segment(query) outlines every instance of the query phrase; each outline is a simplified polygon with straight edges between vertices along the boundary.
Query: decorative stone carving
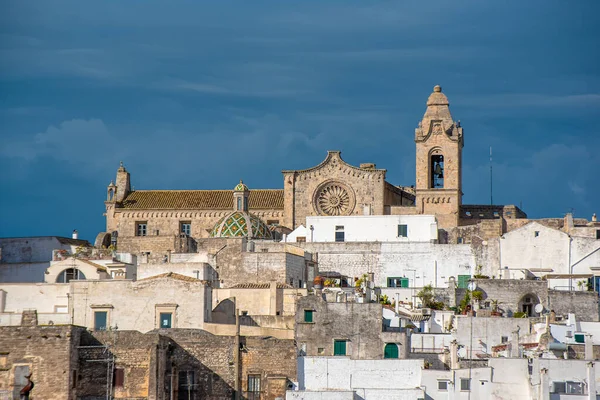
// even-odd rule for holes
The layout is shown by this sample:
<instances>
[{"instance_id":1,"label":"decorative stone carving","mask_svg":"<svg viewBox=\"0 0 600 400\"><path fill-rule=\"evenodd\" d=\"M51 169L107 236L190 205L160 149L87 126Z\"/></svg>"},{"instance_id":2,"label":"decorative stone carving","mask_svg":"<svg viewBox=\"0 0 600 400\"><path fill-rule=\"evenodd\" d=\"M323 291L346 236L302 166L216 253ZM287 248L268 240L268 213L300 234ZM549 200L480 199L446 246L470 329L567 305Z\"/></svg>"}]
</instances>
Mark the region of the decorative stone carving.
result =
<instances>
[{"instance_id":1,"label":"decorative stone carving","mask_svg":"<svg viewBox=\"0 0 600 400\"><path fill-rule=\"evenodd\" d=\"M313 202L315 209L319 215L328 215L332 216L341 215L347 215L351 214L355 206L355 197L353 191L346 185L337 181L328 181L319 186L315 192Z\"/></svg>"}]
</instances>

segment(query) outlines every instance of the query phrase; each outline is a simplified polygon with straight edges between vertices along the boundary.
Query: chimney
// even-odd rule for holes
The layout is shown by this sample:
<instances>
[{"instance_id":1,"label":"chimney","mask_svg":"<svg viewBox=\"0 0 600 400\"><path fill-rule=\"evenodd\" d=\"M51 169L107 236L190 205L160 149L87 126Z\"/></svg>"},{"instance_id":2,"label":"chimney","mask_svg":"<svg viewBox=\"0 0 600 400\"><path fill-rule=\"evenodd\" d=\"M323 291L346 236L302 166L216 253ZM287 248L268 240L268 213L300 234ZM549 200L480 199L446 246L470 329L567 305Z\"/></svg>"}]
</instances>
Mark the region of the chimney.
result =
<instances>
[{"instance_id":1,"label":"chimney","mask_svg":"<svg viewBox=\"0 0 600 400\"><path fill-rule=\"evenodd\" d=\"M584 348L585 350L585 360L594 360L594 354L592 336L591 334L587 333L585 336Z\"/></svg>"},{"instance_id":2,"label":"chimney","mask_svg":"<svg viewBox=\"0 0 600 400\"><path fill-rule=\"evenodd\" d=\"M590 400L588 399L596 400L596 379L594 363L590 361L586 364L587 368L587 374L588 392L587 399Z\"/></svg>"},{"instance_id":3,"label":"chimney","mask_svg":"<svg viewBox=\"0 0 600 400\"><path fill-rule=\"evenodd\" d=\"M519 328L516 329L518 330L513 331L510 346L510 357L512 358L516 358L520 357L519 344Z\"/></svg>"},{"instance_id":4,"label":"chimney","mask_svg":"<svg viewBox=\"0 0 600 400\"><path fill-rule=\"evenodd\" d=\"M596 213L593 213L591 221L593 222L597 222L598 220L597 221L597 217Z\"/></svg>"},{"instance_id":5,"label":"chimney","mask_svg":"<svg viewBox=\"0 0 600 400\"><path fill-rule=\"evenodd\" d=\"M540 392L539 399L549 399L550 397L550 390L549 383L550 385L548 374L548 369L543 367L540 371Z\"/></svg>"},{"instance_id":6,"label":"chimney","mask_svg":"<svg viewBox=\"0 0 600 400\"><path fill-rule=\"evenodd\" d=\"M399 314L399 303L400 295L399 293L395 293L395 313L398 314Z\"/></svg>"},{"instance_id":7,"label":"chimney","mask_svg":"<svg viewBox=\"0 0 600 400\"><path fill-rule=\"evenodd\" d=\"M72 239L78 239L78 232L75 228L75 230L73 230L72 235Z\"/></svg>"},{"instance_id":8,"label":"chimney","mask_svg":"<svg viewBox=\"0 0 600 400\"><path fill-rule=\"evenodd\" d=\"M458 342L454 339L450 344L450 369L454 370L455 369L459 369L460 367L458 357Z\"/></svg>"}]
</instances>

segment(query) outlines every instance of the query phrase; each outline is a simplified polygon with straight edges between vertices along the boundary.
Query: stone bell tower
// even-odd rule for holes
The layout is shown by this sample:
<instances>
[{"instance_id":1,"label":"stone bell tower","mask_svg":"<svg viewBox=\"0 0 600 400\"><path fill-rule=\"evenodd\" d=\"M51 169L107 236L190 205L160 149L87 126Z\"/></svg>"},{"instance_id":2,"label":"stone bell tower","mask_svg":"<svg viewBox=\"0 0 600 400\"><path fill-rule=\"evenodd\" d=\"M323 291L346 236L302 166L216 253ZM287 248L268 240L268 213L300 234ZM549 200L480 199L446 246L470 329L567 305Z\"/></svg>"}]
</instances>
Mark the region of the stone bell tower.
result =
<instances>
[{"instance_id":1,"label":"stone bell tower","mask_svg":"<svg viewBox=\"0 0 600 400\"><path fill-rule=\"evenodd\" d=\"M419 214L436 214L440 228L446 229L458 226L459 212L462 201L462 164L463 130L459 122L454 122L449 109L449 103L440 86L436 85L427 101L427 108L423 118L415 131L416 153L416 206Z\"/></svg>"}]
</instances>

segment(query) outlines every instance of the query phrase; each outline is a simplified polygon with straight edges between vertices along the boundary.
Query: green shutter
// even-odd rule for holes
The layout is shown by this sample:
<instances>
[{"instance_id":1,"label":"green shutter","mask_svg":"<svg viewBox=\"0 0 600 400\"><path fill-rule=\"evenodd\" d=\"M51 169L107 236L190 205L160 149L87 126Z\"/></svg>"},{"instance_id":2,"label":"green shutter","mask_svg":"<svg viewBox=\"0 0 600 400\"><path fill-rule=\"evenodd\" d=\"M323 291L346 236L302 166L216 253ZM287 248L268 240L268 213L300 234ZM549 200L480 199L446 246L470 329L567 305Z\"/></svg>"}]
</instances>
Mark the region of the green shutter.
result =
<instances>
[{"instance_id":1,"label":"green shutter","mask_svg":"<svg viewBox=\"0 0 600 400\"><path fill-rule=\"evenodd\" d=\"M407 225L398 225L398 237L407 237Z\"/></svg>"},{"instance_id":2,"label":"green shutter","mask_svg":"<svg viewBox=\"0 0 600 400\"><path fill-rule=\"evenodd\" d=\"M400 287L404 288L408 288L409 286L409 278L400 278L400 283L401 283Z\"/></svg>"},{"instance_id":3,"label":"green shutter","mask_svg":"<svg viewBox=\"0 0 600 400\"><path fill-rule=\"evenodd\" d=\"M467 289L468 287L469 279L470 281L471 277L470 275L458 275L458 288L461 289Z\"/></svg>"},{"instance_id":4,"label":"green shutter","mask_svg":"<svg viewBox=\"0 0 600 400\"><path fill-rule=\"evenodd\" d=\"M304 310L304 322L312 323L313 321L313 310Z\"/></svg>"},{"instance_id":5,"label":"green shutter","mask_svg":"<svg viewBox=\"0 0 600 400\"><path fill-rule=\"evenodd\" d=\"M585 343L584 334L580 334L576 333L574 336L575 342L578 343Z\"/></svg>"},{"instance_id":6,"label":"green shutter","mask_svg":"<svg viewBox=\"0 0 600 400\"><path fill-rule=\"evenodd\" d=\"M388 343L385 345L384 352L384 358L389 359L397 359L398 357L398 345L394 343Z\"/></svg>"},{"instance_id":7,"label":"green shutter","mask_svg":"<svg viewBox=\"0 0 600 400\"><path fill-rule=\"evenodd\" d=\"M346 340L335 340L334 343L334 356L345 356L346 354Z\"/></svg>"}]
</instances>

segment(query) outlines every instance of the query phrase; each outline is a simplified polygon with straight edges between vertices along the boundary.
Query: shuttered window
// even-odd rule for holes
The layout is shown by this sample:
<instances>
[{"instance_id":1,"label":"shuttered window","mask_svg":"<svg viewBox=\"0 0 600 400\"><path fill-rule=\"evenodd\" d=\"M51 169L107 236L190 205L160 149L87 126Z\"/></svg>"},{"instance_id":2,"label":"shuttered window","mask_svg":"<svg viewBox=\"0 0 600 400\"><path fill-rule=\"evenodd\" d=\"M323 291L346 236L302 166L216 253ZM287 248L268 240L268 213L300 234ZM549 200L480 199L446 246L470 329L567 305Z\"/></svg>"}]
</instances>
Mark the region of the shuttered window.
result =
<instances>
[{"instance_id":1,"label":"shuttered window","mask_svg":"<svg viewBox=\"0 0 600 400\"><path fill-rule=\"evenodd\" d=\"M345 340L335 340L334 343L334 356L345 356L346 354L346 347L347 341Z\"/></svg>"},{"instance_id":2,"label":"shuttered window","mask_svg":"<svg viewBox=\"0 0 600 400\"><path fill-rule=\"evenodd\" d=\"M304 310L304 322L312 323L313 321L313 310Z\"/></svg>"}]
</instances>

